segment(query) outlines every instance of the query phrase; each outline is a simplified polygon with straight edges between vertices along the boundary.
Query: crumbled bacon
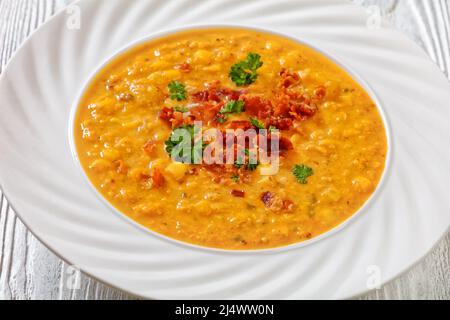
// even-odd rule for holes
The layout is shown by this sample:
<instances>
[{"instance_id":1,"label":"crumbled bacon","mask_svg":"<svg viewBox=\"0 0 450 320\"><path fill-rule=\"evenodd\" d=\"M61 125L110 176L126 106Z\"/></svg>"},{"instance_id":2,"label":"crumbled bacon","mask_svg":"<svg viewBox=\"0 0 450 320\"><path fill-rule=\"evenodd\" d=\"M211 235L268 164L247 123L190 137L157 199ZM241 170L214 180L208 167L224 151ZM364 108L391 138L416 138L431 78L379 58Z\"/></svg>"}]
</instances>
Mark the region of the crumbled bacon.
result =
<instances>
[{"instance_id":1,"label":"crumbled bacon","mask_svg":"<svg viewBox=\"0 0 450 320\"><path fill-rule=\"evenodd\" d=\"M289 212L293 210L294 206L294 202L290 200L284 200L283 203L283 211L287 211Z\"/></svg>"},{"instance_id":2,"label":"crumbled bacon","mask_svg":"<svg viewBox=\"0 0 450 320\"><path fill-rule=\"evenodd\" d=\"M190 113L193 118L198 121L203 121L206 123L208 123L214 120L224 104L222 103L215 104L208 102L206 102L190 109Z\"/></svg>"},{"instance_id":3,"label":"crumbled bacon","mask_svg":"<svg viewBox=\"0 0 450 320\"><path fill-rule=\"evenodd\" d=\"M282 69L279 74L281 78L280 85L280 87L288 88L295 84L297 84L301 79L298 73L294 73L286 69Z\"/></svg>"},{"instance_id":4,"label":"crumbled bacon","mask_svg":"<svg viewBox=\"0 0 450 320\"><path fill-rule=\"evenodd\" d=\"M236 169L233 165L219 164L213 164L211 165L205 165L202 167L207 173L211 175L212 179L213 182L223 184L229 181L229 176L236 174L237 170Z\"/></svg>"},{"instance_id":5,"label":"crumbled bacon","mask_svg":"<svg viewBox=\"0 0 450 320\"><path fill-rule=\"evenodd\" d=\"M235 130L240 129L244 130L245 131L249 129L253 128L253 126L250 121L244 120L235 120L230 123L230 128Z\"/></svg>"},{"instance_id":6,"label":"crumbled bacon","mask_svg":"<svg viewBox=\"0 0 450 320\"><path fill-rule=\"evenodd\" d=\"M263 203L267 206L269 206L270 203L273 196L274 195L270 192L265 192L261 195L261 199Z\"/></svg>"},{"instance_id":7,"label":"crumbled bacon","mask_svg":"<svg viewBox=\"0 0 450 320\"><path fill-rule=\"evenodd\" d=\"M191 120L190 117L184 117L183 113L175 111L173 117L173 118L171 121L172 127L175 128L181 127L183 125L187 125L191 124Z\"/></svg>"},{"instance_id":8,"label":"crumbled bacon","mask_svg":"<svg viewBox=\"0 0 450 320\"><path fill-rule=\"evenodd\" d=\"M186 63L179 64L175 66L175 69L178 70L183 73L189 73L191 71L191 67L189 63L185 62Z\"/></svg>"},{"instance_id":9,"label":"crumbled bacon","mask_svg":"<svg viewBox=\"0 0 450 320\"><path fill-rule=\"evenodd\" d=\"M237 197L244 198L245 196L245 192L241 190L232 190L231 193L231 195L235 196L233 197Z\"/></svg>"},{"instance_id":10,"label":"crumbled bacon","mask_svg":"<svg viewBox=\"0 0 450 320\"><path fill-rule=\"evenodd\" d=\"M159 114L160 119L167 122L174 128L193 123L193 121L201 121L208 126L212 125L218 127L224 132L226 127L235 130L240 129L246 131L255 127L250 120L231 120L228 114L224 114L220 112L227 102L234 100L239 100L245 102L245 111L247 115L258 120L266 128L282 130L289 130L294 124L295 120L305 120L315 115L318 110L317 106L327 95L325 86L317 86L312 95L304 89L299 73L283 69L279 74L279 83L274 91L267 94L271 99L266 98L260 95L249 94L244 90L235 90L228 88L222 88L219 81L214 81L205 84L205 89L192 94L190 100L191 105L187 113L178 112L171 108L164 107ZM246 137L244 146L238 146L237 136L230 143L234 151L234 162L239 157L237 150L250 149L254 147L265 148L260 135L267 135L267 155L273 152L271 145L273 140L277 137L279 147L276 151L281 157L285 157L287 152L295 148L289 138L276 135L271 131L265 134L263 130L257 130L258 137L257 141L248 141L252 138ZM228 183L231 171L234 175L239 175L241 182L249 178L246 166L240 167L230 164L205 165L204 167L212 176L214 181L218 183ZM273 193L267 192L262 195L261 199L271 211L290 211L293 205L292 201L282 199ZM159 179L164 183L164 178L160 172L151 177L151 182L156 179L156 186L160 185ZM190 65L186 63L175 66L181 71L186 72L190 70ZM146 153L152 153L154 146L149 142L143 147ZM227 147L227 135L223 132L223 147ZM223 153L225 163L227 154L225 149ZM248 176L241 176L243 172ZM197 174L194 170L191 174Z\"/></svg>"},{"instance_id":11,"label":"crumbled bacon","mask_svg":"<svg viewBox=\"0 0 450 320\"><path fill-rule=\"evenodd\" d=\"M200 91L193 94L192 95L193 100L196 102L205 102L209 100L209 95L210 97L209 91L205 90L204 91Z\"/></svg>"},{"instance_id":12,"label":"crumbled bacon","mask_svg":"<svg viewBox=\"0 0 450 320\"><path fill-rule=\"evenodd\" d=\"M317 107L308 99L304 95L300 87L301 83L301 79L298 73L294 73L284 69L280 73L280 80L273 104L271 101L255 95L244 95L240 98L245 101L245 110L251 115L263 120L267 126L273 126L281 130L287 130L293 125L293 119L304 119L315 114ZM323 88L318 88L318 98L323 95Z\"/></svg>"},{"instance_id":13,"label":"crumbled bacon","mask_svg":"<svg viewBox=\"0 0 450 320\"><path fill-rule=\"evenodd\" d=\"M148 155L152 155L156 147L156 145L155 141L151 140L150 140L146 142L143 147L144 152Z\"/></svg>"},{"instance_id":14,"label":"crumbled bacon","mask_svg":"<svg viewBox=\"0 0 450 320\"><path fill-rule=\"evenodd\" d=\"M290 118L303 120L314 115L317 111L317 107L315 103L304 94L301 85L301 79L299 75L284 69L280 73L281 78L278 89L274 114L275 116L285 118ZM322 88L318 88L317 97L322 97L321 100L325 95L323 86Z\"/></svg>"},{"instance_id":15,"label":"crumbled bacon","mask_svg":"<svg viewBox=\"0 0 450 320\"><path fill-rule=\"evenodd\" d=\"M272 116L268 118L267 118L265 122L266 127L274 127L280 130L288 130L293 125L293 121L291 118L283 117L278 117Z\"/></svg>"},{"instance_id":16,"label":"crumbled bacon","mask_svg":"<svg viewBox=\"0 0 450 320\"><path fill-rule=\"evenodd\" d=\"M189 175L194 175L194 176L198 175L198 169L195 167L193 167L189 169L188 172Z\"/></svg>"},{"instance_id":17,"label":"crumbled bacon","mask_svg":"<svg viewBox=\"0 0 450 320\"><path fill-rule=\"evenodd\" d=\"M284 212L288 212L293 210L294 204L291 200L283 200L282 198L275 194L271 192L265 192L261 194L261 199L264 204L265 204L266 208L272 211L279 212L283 211Z\"/></svg>"},{"instance_id":18,"label":"crumbled bacon","mask_svg":"<svg viewBox=\"0 0 450 320\"><path fill-rule=\"evenodd\" d=\"M255 116L261 119L264 119L271 114L272 107L272 103L268 100L261 98L260 96L244 95L242 98L245 103L245 111L250 114L250 115Z\"/></svg>"},{"instance_id":19,"label":"crumbled bacon","mask_svg":"<svg viewBox=\"0 0 450 320\"><path fill-rule=\"evenodd\" d=\"M280 137L279 142L280 151L289 151L294 149L294 147L290 139L286 137Z\"/></svg>"},{"instance_id":20,"label":"crumbled bacon","mask_svg":"<svg viewBox=\"0 0 450 320\"><path fill-rule=\"evenodd\" d=\"M293 108L292 111L295 115L299 116L302 118L308 117L312 117L317 111L318 110L316 105L314 104L301 103Z\"/></svg>"},{"instance_id":21,"label":"crumbled bacon","mask_svg":"<svg viewBox=\"0 0 450 320\"><path fill-rule=\"evenodd\" d=\"M216 102L236 100L240 99L241 95L245 94L245 91L241 90L234 90L227 88L219 88L212 86L205 90L197 92L192 95L193 102L206 102L211 101Z\"/></svg>"},{"instance_id":22,"label":"crumbled bacon","mask_svg":"<svg viewBox=\"0 0 450 320\"><path fill-rule=\"evenodd\" d=\"M281 211L283 208L283 201L280 197L275 194L271 192L265 192L261 195L261 199L265 205L267 209L268 209L272 211Z\"/></svg>"},{"instance_id":23,"label":"crumbled bacon","mask_svg":"<svg viewBox=\"0 0 450 320\"><path fill-rule=\"evenodd\" d=\"M268 134L267 138L263 135L260 134L258 138L258 144L261 149L266 150L269 156L276 150L272 150L272 142L278 140L278 148L277 153L283 154L294 149L294 147L290 139L286 137L276 135ZM261 139L268 139L265 141L267 141L265 145L260 143Z\"/></svg>"},{"instance_id":24,"label":"crumbled bacon","mask_svg":"<svg viewBox=\"0 0 450 320\"><path fill-rule=\"evenodd\" d=\"M325 98L327 91L326 93L326 88L324 86L320 86L316 88L314 92L314 96L319 100L323 100Z\"/></svg>"},{"instance_id":25,"label":"crumbled bacon","mask_svg":"<svg viewBox=\"0 0 450 320\"><path fill-rule=\"evenodd\" d=\"M151 175L152 186L156 188L162 187L165 183L165 179L163 175L159 169L153 169Z\"/></svg>"},{"instance_id":26,"label":"crumbled bacon","mask_svg":"<svg viewBox=\"0 0 450 320\"><path fill-rule=\"evenodd\" d=\"M181 112L176 111L175 112L173 108L169 108L165 107L160 111L159 116L159 118L164 121L170 125L174 128L177 128L183 125L188 125L192 124L194 120L192 116L186 116Z\"/></svg>"},{"instance_id":27,"label":"crumbled bacon","mask_svg":"<svg viewBox=\"0 0 450 320\"><path fill-rule=\"evenodd\" d=\"M159 117L160 119L169 123L170 123L174 116L174 109L172 108L164 107L164 109L163 107L159 113Z\"/></svg>"}]
</instances>

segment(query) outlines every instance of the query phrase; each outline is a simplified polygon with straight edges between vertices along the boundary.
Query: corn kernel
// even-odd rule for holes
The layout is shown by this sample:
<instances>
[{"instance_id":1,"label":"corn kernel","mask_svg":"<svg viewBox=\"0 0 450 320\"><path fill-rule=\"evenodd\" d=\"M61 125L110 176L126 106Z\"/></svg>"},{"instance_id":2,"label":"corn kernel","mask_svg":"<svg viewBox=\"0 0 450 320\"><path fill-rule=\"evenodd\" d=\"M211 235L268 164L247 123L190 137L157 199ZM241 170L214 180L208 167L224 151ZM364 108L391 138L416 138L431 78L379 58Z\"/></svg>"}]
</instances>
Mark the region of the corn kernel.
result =
<instances>
[{"instance_id":1,"label":"corn kernel","mask_svg":"<svg viewBox=\"0 0 450 320\"><path fill-rule=\"evenodd\" d=\"M110 169L109 168L111 164L110 162L102 159L96 159L98 160L94 160L90 165L89 168L96 171L97 172L102 172L108 169Z\"/></svg>"},{"instance_id":2,"label":"corn kernel","mask_svg":"<svg viewBox=\"0 0 450 320\"><path fill-rule=\"evenodd\" d=\"M179 180L183 179L188 169L188 167L186 164L178 163L172 163L164 170L168 173L174 178L177 180Z\"/></svg>"},{"instance_id":3,"label":"corn kernel","mask_svg":"<svg viewBox=\"0 0 450 320\"><path fill-rule=\"evenodd\" d=\"M100 154L102 158L106 160L111 161L117 160L120 156L120 152L115 149L111 148L106 148L105 150L104 148Z\"/></svg>"}]
</instances>

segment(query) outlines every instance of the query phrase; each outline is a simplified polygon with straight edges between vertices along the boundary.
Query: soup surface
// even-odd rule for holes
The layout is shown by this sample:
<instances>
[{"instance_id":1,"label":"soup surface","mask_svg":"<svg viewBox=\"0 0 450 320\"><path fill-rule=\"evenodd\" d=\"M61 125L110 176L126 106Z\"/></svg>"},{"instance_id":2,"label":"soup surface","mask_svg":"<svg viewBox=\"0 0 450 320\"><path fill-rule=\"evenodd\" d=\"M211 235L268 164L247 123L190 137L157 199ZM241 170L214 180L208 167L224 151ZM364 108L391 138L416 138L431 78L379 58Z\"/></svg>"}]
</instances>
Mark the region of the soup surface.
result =
<instances>
[{"instance_id":1,"label":"soup surface","mask_svg":"<svg viewBox=\"0 0 450 320\"><path fill-rule=\"evenodd\" d=\"M379 111L367 93L339 66L309 47L276 35L244 29L208 29L181 32L157 39L131 49L104 67L93 80L82 97L75 119L75 142L80 162L91 182L112 205L135 221L156 232L175 239L203 246L237 250L273 248L305 241L336 227L358 211L376 189L384 170L387 150L387 137ZM170 152L181 141L173 138L173 132L182 127L192 134L193 121L202 121L202 131L209 128L255 130L257 134L279 142L279 150L268 151L278 156L279 171L273 175L261 175L268 164L250 162L250 152L246 148L242 157L235 155L228 164L190 164L182 159L172 160ZM201 144L204 150L214 140Z\"/></svg>"}]
</instances>

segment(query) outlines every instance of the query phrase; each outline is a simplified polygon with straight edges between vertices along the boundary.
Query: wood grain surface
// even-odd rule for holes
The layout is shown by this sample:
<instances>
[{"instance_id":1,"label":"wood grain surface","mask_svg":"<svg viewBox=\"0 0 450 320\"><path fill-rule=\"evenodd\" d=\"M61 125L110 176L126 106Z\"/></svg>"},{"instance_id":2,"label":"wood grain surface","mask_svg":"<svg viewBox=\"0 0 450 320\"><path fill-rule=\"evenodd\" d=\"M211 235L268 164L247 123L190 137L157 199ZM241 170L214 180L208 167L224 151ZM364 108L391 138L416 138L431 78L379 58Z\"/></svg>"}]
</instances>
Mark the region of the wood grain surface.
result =
<instances>
[{"instance_id":1,"label":"wood grain surface","mask_svg":"<svg viewBox=\"0 0 450 320\"><path fill-rule=\"evenodd\" d=\"M134 299L134 297L105 285L87 276L78 273L51 252L28 231L9 206L7 201L0 190L0 299ZM369 13L378 9L382 16L422 47L449 78L450 62L450 0L353 0L352 2L365 6ZM447 235L425 259L405 274L380 289L358 298L360 299L450 299L450 235ZM51 16L69 4L72 0L0 0L0 74L15 51L28 36ZM0 117L7 116L2 114L0 101Z\"/></svg>"}]
</instances>

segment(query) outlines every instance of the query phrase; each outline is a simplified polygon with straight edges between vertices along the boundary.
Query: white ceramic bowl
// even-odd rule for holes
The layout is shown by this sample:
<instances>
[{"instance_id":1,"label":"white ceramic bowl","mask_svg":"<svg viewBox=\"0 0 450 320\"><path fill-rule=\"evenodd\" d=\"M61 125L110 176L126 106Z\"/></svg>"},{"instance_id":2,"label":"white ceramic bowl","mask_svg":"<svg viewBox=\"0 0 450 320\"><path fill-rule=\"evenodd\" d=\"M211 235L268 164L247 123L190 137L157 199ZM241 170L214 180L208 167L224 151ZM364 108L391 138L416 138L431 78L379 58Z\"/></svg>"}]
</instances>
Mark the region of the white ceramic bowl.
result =
<instances>
[{"instance_id":1,"label":"white ceramic bowl","mask_svg":"<svg viewBox=\"0 0 450 320\"><path fill-rule=\"evenodd\" d=\"M273 34L295 41L300 44L306 45L325 56L343 69L352 76L354 80L362 86L371 97L378 109L386 129L387 141L387 151L385 169L378 185L376 189L366 202L357 212L344 222L332 229L320 235L309 240L282 247L268 249L252 250L243 250L247 253L267 253L300 248L314 243L331 235L336 232L340 231L366 210L377 197L383 187L386 176L389 171L391 151L390 152L391 140L390 130L386 116L380 101L368 83L357 74L350 68L331 55L316 47L311 44L284 33L272 31L268 29L245 25L227 24L218 25L214 24L207 25L192 25L161 31L145 37L125 46L119 50L104 62L97 67L81 90L72 107L71 113L68 126L69 130L69 138L72 155L77 166L82 173L89 187L96 195L111 211L120 216L137 228L168 241L172 241L181 244L198 249L202 249L220 252L225 252L238 254L242 251L232 250L227 250L205 247L176 240L153 231L143 226L122 213L104 198L91 182L82 167L78 157L75 142L74 129L77 124L75 118L81 100L85 92L92 82L96 75L108 65L121 56L132 49L150 41L180 32L191 30L202 30L226 28L244 29Z\"/></svg>"}]
</instances>

